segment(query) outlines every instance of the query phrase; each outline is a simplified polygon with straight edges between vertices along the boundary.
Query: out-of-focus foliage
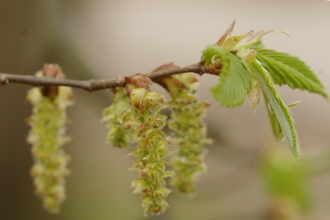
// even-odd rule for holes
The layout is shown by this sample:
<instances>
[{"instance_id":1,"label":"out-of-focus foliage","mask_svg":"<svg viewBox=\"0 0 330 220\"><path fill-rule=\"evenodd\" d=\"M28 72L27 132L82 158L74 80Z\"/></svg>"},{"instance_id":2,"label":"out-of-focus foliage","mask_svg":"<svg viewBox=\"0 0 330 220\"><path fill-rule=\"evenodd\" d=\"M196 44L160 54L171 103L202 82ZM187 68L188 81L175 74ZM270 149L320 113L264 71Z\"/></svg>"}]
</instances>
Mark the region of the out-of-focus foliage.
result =
<instances>
[{"instance_id":1,"label":"out-of-focus foliage","mask_svg":"<svg viewBox=\"0 0 330 220\"><path fill-rule=\"evenodd\" d=\"M298 166L296 161L292 157L289 152L285 150L282 146L276 146L269 149L263 153L260 161L259 168L262 180L268 193L270 198L269 215L272 215L273 219L286 219L290 220L295 219L293 216L302 215L310 209L312 201L308 186L310 176L309 175L305 161L301 162L300 166Z\"/></svg>"}]
</instances>

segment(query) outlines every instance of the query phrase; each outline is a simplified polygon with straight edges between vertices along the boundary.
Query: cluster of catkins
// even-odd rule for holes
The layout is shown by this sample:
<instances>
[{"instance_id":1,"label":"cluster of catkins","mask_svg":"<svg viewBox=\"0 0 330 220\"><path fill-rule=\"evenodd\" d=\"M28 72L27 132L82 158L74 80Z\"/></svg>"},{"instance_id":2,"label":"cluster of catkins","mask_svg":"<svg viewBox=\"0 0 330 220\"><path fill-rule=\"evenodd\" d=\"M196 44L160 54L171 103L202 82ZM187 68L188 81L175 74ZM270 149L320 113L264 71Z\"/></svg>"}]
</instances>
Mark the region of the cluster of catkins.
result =
<instances>
[{"instance_id":1,"label":"cluster of catkins","mask_svg":"<svg viewBox=\"0 0 330 220\"><path fill-rule=\"evenodd\" d=\"M170 182L182 192L191 194L195 192L195 186L197 178L206 168L203 159L205 152L203 145L210 142L206 137L206 130L202 120L208 106L206 102L197 101L195 93L198 83L191 72L158 79L157 83L163 86L170 94L171 100L166 102L164 95L151 91L150 86L152 82L146 75L136 74L131 77L125 77L126 86L113 88L113 104L104 110L102 120L108 123L108 129L107 142L119 148L125 147L130 143L137 143L134 151L129 154L136 157L132 169L138 172L138 179L132 182L132 189L134 193L140 193L142 197L142 205L145 213L159 214L165 211L169 204L165 200L170 191L166 186L165 178L171 178ZM66 107L72 104L72 92L70 87L54 86L43 86L30 89L27 99L33 106L32 116L28 120L31 129L27 139L32 146L32 155L34 159L34 164L31 170L31 174L34 180L35 192L43 201L44 208L53 213L59 212L61 203L66 199L65 188L65 177L70 173L66 167L70 157L64 153L63 144L69 140L65 135L66 113ZM59 66L54 64L46 64L43 69L35 75L41 77L60 79L64 76ZM171 111L171 118L167 120L166 116L159 112L168 107ZM160 70L178 67L171 62L156 69ZM168 146L172 145L175 153L169 163L168 156L172 153ZM166 135L162 129L167 125L170 131L170 135ZM170 166L174 170L168 170Z\"/></svg>"},{"instance_id":2,"label":"cluster of catkins","mask_svg":"<svg viewBox=\"0 0 330 220\"><path fill-rule=\"evenodd\" d=\"M104 110L103 121L108 121L109 132L108 133L107 142L111 142L115 146L121 148L132 142L136 142L137 144L134 151L129 154L136 157L132 169L138 171L138 179L132 182L132 189L134 193L142 193L142 204L145 213L158 214L165 211L168 205L164 198L171 192L166 186L165 177L171 178L170 182L177 187L182 192L191 194L195 192L195 183L200 173L205 171L206 167L203 161L205 151L202 146L211 141L205 137L206 135L206 130L202 120L206 109L209 105L205 102L200 102L196 100L195 90L198 83L192 73L186 73L162 78L156 82L163 86L171 94L171 100L166 103L164 95L153 92L150 89L151 80L146 75L140 74L136 74L131 77L125 77L126 87L113 89L113 101L112 105ZM167 120L167 116L160 114L160 110L168 108L172 111L171 119ZM175 153L169 164L167 158L171 152L169 147L172 143ZM161 66L155 70L167 69L177 67L172 63ZM169 137L161 130L167 125L171 131ZM170 166L173 170L167 170L168 163Z\"/></svg>"},{"instance_id":3,"label":"cluster of catkins","mask_svg":"<svg viewBox=\"0 0 330 220\"><path fill-rule=\"evenodd\" d=\"M34 178L35 192L43 201L43 205L45 209L52 213L58 213L61 203L65 200L66 196L65 191L65 177L70 173L66 167L69 157L62 148L63 144L68 141L68 137L64 136L65 130L65 124L67 123L66 114L66 107L72 104L72 92L70 87L46 86L31 88L27 96L27 100L33 105L32 116L27 120L31 128L27 140L32 146L32 155L35 163L31 169L31 176ZM43 69L36 74L37 77L57 78L58 79L63 78L64 76L59 66L54 64L46 64Z\"/></svg>"}]
</instances>

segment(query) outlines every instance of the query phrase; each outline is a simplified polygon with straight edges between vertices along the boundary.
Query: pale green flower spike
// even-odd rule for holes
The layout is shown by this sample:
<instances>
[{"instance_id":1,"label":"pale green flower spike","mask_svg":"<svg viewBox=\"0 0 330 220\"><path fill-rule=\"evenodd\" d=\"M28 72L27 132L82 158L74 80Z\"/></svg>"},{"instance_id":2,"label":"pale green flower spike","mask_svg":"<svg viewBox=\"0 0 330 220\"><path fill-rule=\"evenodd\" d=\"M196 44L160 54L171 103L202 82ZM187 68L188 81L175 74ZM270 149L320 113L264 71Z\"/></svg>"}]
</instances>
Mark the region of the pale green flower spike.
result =
<instances>
[{"instance_id":1,"label":"pale green flower spike","mask_svg":"<svg viewBox=\"0 0 330 220\"><path fill-rule=\"evenodd\" d=\"M131 106L131 111L126 112L123 118L123 127L133 129L137 144L135 151L129 154L137 157L132 168L138 172L138 180L132 182L132 188L134 193L141 193L143 198L142 203L145 215L148 213L157 214L164 212L168 205L165 199L170 192L170 190L165 187L165 177L173 177L174 173L170 171L166 171L166 158L170 153L167 147L170 143L161 129L165 126L166 116L159 114L159 111L164 108L168 107L168 105L164 104L164 96L160 94L150 91L149 85L151 84L151 80L147 76L140 74L136 74L131 77L125 77L126 83L126 90Z\"/></svg>"},{"instance_id":2,"label":"pale green flower spike","mask_svg":"<svg viewBox=\"0 0 330 220\"><path fill-rule=\"evenodd\" d=\"M206 110L209 105L207 102L202 102L198 101L195 93L198 86L198 82L192 73L184 73L182 74L174 75L157 80L157 82L166 88L170 93L172 100L170 101L171 107L171 119L167 122L170 129L173 133L171 140L177 150L171 162L171 164L177 176L171 179L171 183L175 185L181 192L191 194L195 193L195 186L200 174L206 171L206 165L204 161L205 150L203 148L203 144L210 143L210 139L206 139L206 128L203 122L203 118ZM170 63L157 68L162 70L177 67L174 63Z\"/></svg>"},{"instance_id":3,"label":"pale green flower spike","mask_svg":"<svg viewBox=\"0 0 330 220\"><path fill-rule=\"evenodd\" d=\"M32 115L28 121L31 128L27 140L32 146L32 155L34 159L34 164L31 170L31 176L34 178L35 192L43 201L43 207L48 211L52 213L59 213L60 205L66 199L65 189L65 176L69 175L69 171L66 167L69 157L62 148L63 144L68 141L68 137L64 136L65 130L65 125L67 121L66 116L66 107L73 104L72 99L72 92L70 87L43 86L43 87L33 88L28 92L27 99L33 106ZM51 64L46 64L42 70L36 74L39 77L63 78L63 75L59 66Z\"/></svg>"},{"instance_id":4,"label":"pale green flower spike","mask_svg":"<svg viewBox=\"0 0 330 220\"><path fill-rule=\"evenodd\" d=\"M125 88L121 87L117 87L112 89L113 97L113 104L108 107L103 111L103 115L102 122L108 122L107 127L109 129L107 137L106 143L112 143L116 147L121 148L125 147L134 140L133 135L129 129L122 128L123 121L123 117L126 112L130 110L130 106L129 101L126 95Z\"/></svg>"},{"instance_id":5,"label":"pale green flower spike","mask_svg":"<svg viewBox=\"0 0 330 220\"><path fill-rule=\"evenodd\" d=\"M326 98L328 97L327 93L323 86L317 77L306 64L297 58L285 53L278 52L273 50L265 49L261 42L261 38L265 35L272 32L280 32L289 35L289 33L281 29L273 29L259 32L253 35L252 31L242 35L231 36L234 28L235 22L233 22L226 32L218 41L215 45L209 45L202 52L201 64L204 72L220 76L220 81L211 91L216 100L222 105L226 107L235 107L243 104L247 96L254 112L259 103L261 91L265 98L265 102L273 132L277 140L286 139L296 160L299 161L300 157L300 149L296 132L293 120L288 108L294 105L286 106L276 88L276 84L281 85L285 84L292 88L296 88L318 94ZM244 38L252 36L247 42L240 43Z\"/></svg>"},{"instance_id":6,"label":"pale green flower spike","mask_svg":"<svg viewBox=\"0 0 330 220\"><path fill-rule=\"evenodd\" d=\"M195 90L189 83L197 84L192 73L184 73L173 77L185 84L186 84L186 88L178 88L170 89L172 98L172 111L171 118L168 122L169 128L174 132L173 137L173 141L178 147L178 151L171 163L176 173L176 177L172 179L172 183L177 186L180 191L186 193L191 194L195 192L195 186L200 174L206 171L206 165L204 161L205 150L203 149L203 145L210 142L210 140L206 138L206 128L203 122L203 118L206 110L209 105L207 102L201 102L196 99ZM186 80L190 78L193 80Z\"/></svg>"}]
</instances>

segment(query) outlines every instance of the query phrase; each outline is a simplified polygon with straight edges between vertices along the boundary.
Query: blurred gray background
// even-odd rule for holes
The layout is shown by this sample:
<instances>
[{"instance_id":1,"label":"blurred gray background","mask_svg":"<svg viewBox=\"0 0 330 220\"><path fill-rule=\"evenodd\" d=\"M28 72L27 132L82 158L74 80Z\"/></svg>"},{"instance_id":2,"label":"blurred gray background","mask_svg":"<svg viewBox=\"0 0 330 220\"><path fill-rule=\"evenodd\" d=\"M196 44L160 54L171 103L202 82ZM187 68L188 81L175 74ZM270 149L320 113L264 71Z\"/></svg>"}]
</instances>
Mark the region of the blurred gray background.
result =
<instances>
[{"instance_id":1,"label":"blurred gray background","mask_svg":"<svg viewBox=\"0 0 330 220\"><path fill-rule=\"evenodd\" d=\"M59 63L68 79L112 78L118 75L130 75L137 72L145 73L166 62L174 61L182 65L197 63L205 46L216 42L233 20L236 20L235 34L274 28L283 28L291 33L291 37L276 33L265 36L263 40L267 47L297 55L312 68L329 92L330 72L330 2L319 0L276 0L176 1L172 0L162 1L141 0L137 1L37 0L0 0L0 72L31 75L43 67L43 63ZM0 88L0 219L11 220L78 219L82 220L97 219L145 219L140 203L140 195L131 194L130 182L136 178L136 173L128 170L133 161L133 157L123 157L133 148L120 150L105 144L106 131L105 125L100 123L102 110L112 102L109 91L88 92L74 89L75 105L69 109L69 116L72 122L68 127L68 133L73 140L64 147L73 159L68 165L73 174L67 178L67 188L68 200L64 203L60 214L50 215L41 208L41 201L33 195L33 184L28 172L33 162L30 155L30 146L25 142L29 128L25 120L31 114L31 107L24 99L30 86L12 84ZM199 78L200 82L199 96L201 100L207 100L212 104L205 119L208 129L208 135L216 141L214 145L206 147L208 151L206 159L209 169L199 182L196 195L192 198L179 194L175 189L168 198L171 207L161 216L149 216L148 219L233 220L263 219L269 201L258 172L258 161L264 149L275 144L263 103L254 114L248 103L234 109L226 109L217 104L209 94L209 90L219 79L214 76L205 75ZM286 103L303 100L299 105L292 109L303 154L319 154L329 149L330 137L330 103L317 95L290 89L285 86L279 89ZM330 196L330 169L326 169L312 176L309 187L313 198L313 206L308 215L313 219L328 219ZM289 150L285 143L277 147ZM155 84L155 91L165 92Z\"/></svg>"}]
</instances>

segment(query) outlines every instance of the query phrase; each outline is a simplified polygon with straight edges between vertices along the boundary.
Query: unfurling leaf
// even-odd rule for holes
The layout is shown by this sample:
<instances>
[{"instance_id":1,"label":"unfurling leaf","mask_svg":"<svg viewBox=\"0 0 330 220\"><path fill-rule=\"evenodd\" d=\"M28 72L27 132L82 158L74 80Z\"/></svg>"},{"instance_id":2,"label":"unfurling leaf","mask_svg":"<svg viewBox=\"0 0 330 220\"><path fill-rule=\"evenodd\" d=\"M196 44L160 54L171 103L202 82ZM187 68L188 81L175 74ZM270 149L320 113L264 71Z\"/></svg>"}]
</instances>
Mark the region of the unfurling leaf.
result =
<instances>
[{"instance_id":1,"label":"unfurling leaf","mask_svg":"<svg viewBox=\"0 0 330 220\"><path fill-rule=\"evenodd\" d=\"M255 113L255 110L259 103L260 99L260 86L258 80L253 73L250 72L251 81L251 89L247 95L247 97L251 106L252 106L252 109ZM247 49L244 48L238 51L237 52L237 56L240 57L242 62L246 65L254 61L256 56L256 52L255 50Z\"/></svg>"},{"instance_id":2,"label":"unfurling leaf","mask_svg":"<svg viewBox=\"0 0 330 220\"><path fill-rule=\"evenodd\" d=\"M247 37L252 35L253 31L251 31L247 33L242 35L232 36L225 40L225 41L221 47L225 49L226 50L230 51L231 50L239 43L244 39Z\"/></svg>"},{"instance_id":3,"label":"unfurling leaf","mask_svg":"<svg viewBox=\"0 0 330 220\"><path fill-rule=\"evenodd\" d=\"M251 84L251 89L247 96L250 104L252 107L252 109L254 112L259 103L260 99L260 86L258 80L253 76L251 76L252 83Z\"/></svg>"},{"instance_id":4,"label":"unfurling leaf","mask_svg":"<svg viewBox=\"0 0 330 220\"><path fill-rule=\"evenodd\" d=\"M283 85L281 84L286 84L292 88L297 88L303 90L305 90L322 95L323 97L327 98L327 93L319 80L306 64L296 57L290 55L286 53L278 52L273 50L258 48L254 48L258 53L257 58L262 64L265 69L270 73L276 84Z\"/></svg>"},{"instance_id":5,"label":"unfurling leaf","mask_svg":"<svg viewBox=\"0 0 330 220\"><path fill-rule=\"evenodd\" d=\"M300 157L300 149L297 136L292 117L287 107L284 103L273 82L272 78L270 74L262 65L259 61L256 60L249 63L245 63L246 68L258 79L260 85L264 95L265 99L268 104L267 106L268 112L273 129L275 135L277 139L281 139L282 133L286 139L296 160L299 161Z\"/></svg>"},{"instance_id":6,"label":"unfurling leaf","mask_svg":"<svg viewBox=\"0 0 330 220\"><path fill-rule=\"evenodd\" d=\"M216 100L222 105L228 107L235 107L240 105L244 103L246 96L250 90L251 84L251 79L248 71L244 67L241 61L233 54L218 46L207 46L207 48L203 51L203 55L202 59L205 63L206 68L212 68L213 62L221 63L222 67L221 70L220 81L217 86L211 89L211 91Z\"/></svg>"}]
</instances>

